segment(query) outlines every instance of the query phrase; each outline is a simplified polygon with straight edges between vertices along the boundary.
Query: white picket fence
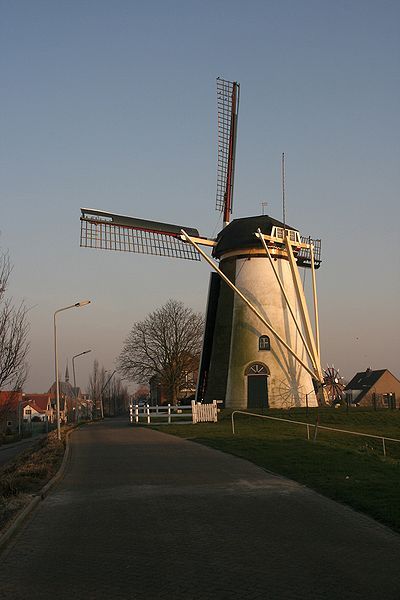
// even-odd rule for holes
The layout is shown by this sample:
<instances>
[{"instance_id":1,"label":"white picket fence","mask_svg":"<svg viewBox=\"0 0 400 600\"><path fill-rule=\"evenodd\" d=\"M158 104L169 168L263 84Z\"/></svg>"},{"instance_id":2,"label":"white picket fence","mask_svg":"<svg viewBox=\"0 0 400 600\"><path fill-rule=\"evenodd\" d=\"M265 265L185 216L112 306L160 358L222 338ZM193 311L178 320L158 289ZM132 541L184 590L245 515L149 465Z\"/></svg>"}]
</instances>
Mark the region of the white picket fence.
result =
<instances>
[{"instance_id":1,"label":"white picket fence","mask_svg":"<svg viewBox=\"0 0 400 600\"><path fill-rule=\"evenodd\" d=\"M169 424L178 422L183 423L217 422L218 409L216 400L211 404L203 404L192 401L190 406L186 406L164 405L160 406L140 405L130 405L130 424L150 424L155 425L160 424Z\"/></svg>"},{"instance_id":2,"label":"white picket fence","mask_svg":"<svg viewBox=\"0 0 400 600\"><path fill-rule=\"evenodd\" d=\"M194 401L192 401L192 423L205 422L217 422L218 412L217 406L217 402L214 400L212 404L207 404L197 403Z\"/></svg>"}]
</instances>

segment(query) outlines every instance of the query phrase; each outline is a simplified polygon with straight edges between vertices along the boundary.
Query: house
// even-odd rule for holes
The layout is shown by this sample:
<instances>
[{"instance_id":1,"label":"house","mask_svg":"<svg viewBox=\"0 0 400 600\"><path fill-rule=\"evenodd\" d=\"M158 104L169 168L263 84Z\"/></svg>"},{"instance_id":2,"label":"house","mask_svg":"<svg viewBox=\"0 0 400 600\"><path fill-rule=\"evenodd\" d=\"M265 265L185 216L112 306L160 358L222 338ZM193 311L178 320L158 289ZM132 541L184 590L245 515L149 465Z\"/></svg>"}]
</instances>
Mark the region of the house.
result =
<instances>
[{"instance_id":1,"label":"house","mask_svg":"<svg viewBox=\"0 0 400 600\"><path fill-rule=\"evenodd\" d=\"M178 403L185 404L195 398L197 378L198 376L198 370L194 369L193 371L187 372L185 374L177 395L177 399ZM153 375L149 381L150 395L149 402L151 406L163 405L168 403L168 393L166 389L161 383L161 379L159 375Z\"/></svg>"},{"instance_id":2,"label":"house","mask_svg":"<svg viewBox=\"0 0 400 600\"><path fill-rule=\"evenodd\" d=\"M20 416L20 411L23 404L23 395L21 390L14 391L0 391L0 432L13 431L17 430Z\"/></svg>"},{"instance_id":3,"label":"house","mask_svg":"<svg viewBox=\"0 0 400 600\"><path fill-rule=\"evenodd\" d=\"M400 382L388 369L374 370L369 368L362 372L358 372L344 388L347 402L352 405L365 407L382 408L400 408Z\"/></svg>"},{"instance_id":4,"label":"house","mask_svg":"<svg viewBox=\"0 0 400 600\"><path fill-rule=\"evenodd\" d=\"M23 402L22 408L23 422L38 421L43 421L54 422L56 419L55 409L52 403L51 394L23 394L24 404Z\"/></svg>"}]
</instances>

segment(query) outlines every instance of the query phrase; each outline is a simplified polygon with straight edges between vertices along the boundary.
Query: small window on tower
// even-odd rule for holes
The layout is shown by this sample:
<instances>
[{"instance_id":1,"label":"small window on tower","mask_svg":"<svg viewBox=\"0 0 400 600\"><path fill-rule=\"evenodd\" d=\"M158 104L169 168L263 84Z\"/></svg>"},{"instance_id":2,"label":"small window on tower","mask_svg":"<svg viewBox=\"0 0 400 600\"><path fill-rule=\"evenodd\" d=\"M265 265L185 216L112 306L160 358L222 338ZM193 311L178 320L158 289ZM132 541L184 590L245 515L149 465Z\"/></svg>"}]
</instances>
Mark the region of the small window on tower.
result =
<instances>
[{"instance_id":1,"label":"small window on tower","mask_svg":"<svg viewBox=\"0 0 400 600\"><path fill-rule=\"evenodd\" d=\"M259 350L270 350L270 339L268 336L264 335L259 337Z\"/></svg>"}]
</instances>

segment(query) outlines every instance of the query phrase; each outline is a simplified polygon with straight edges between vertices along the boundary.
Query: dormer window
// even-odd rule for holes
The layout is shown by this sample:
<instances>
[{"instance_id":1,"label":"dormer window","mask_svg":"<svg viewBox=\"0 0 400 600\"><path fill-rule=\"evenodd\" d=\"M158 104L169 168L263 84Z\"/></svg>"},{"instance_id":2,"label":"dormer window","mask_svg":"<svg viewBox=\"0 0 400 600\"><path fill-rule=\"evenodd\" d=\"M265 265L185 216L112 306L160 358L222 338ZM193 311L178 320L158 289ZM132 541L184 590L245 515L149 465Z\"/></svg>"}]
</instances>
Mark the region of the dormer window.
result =
<instances>
[{"instance_id":1,"label":"dormer window","mask_svg":"<svg viewBox=\"0 0 400 600\"><path fill-rule=\"evenodd\" d=\"M287 228L286 233L287 236L291 242L299 242L300 244L300 239L299 234L297 231L293 230L288 230ZM272 237L273 237L284 240L284 229L281 227L274 226L272 229Z\"/></svg>"}]
</instances>

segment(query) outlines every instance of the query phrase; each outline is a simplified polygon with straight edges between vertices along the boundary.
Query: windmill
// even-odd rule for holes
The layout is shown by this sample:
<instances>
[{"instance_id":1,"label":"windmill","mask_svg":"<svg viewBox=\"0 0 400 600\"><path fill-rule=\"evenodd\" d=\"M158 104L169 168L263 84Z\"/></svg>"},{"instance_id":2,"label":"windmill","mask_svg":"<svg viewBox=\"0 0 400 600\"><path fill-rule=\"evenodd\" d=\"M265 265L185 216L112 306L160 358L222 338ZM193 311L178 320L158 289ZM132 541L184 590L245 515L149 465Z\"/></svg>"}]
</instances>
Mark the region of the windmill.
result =
<instances>
[{"instance_id":1,"label":"windmill","mask_svg":"<svg viewBox=\"0 0 400 600\"><path fill-rule=\"evenodd\" d=\"M228 408L253 408L295 406L304 406L307 394L309 407L324 401L323 386L324 378L321 368L315 271L320 265L321 241L303 237L297 229L266 214L231 220L233 201L235 158L240 87L238 83L217 78L218 152L216 209L222 213L224 226L215 239L200 235L198 229L119 215L95 209L81 208L81 247L114 250L194 260L204 259L211 267L205 330L197 390L197 399L206 402L222 400ZM312 327L298 267L309 268L312 272L315 334ZM211 250L211 258L203 248Z\"/></svg>"}]
</instances>

